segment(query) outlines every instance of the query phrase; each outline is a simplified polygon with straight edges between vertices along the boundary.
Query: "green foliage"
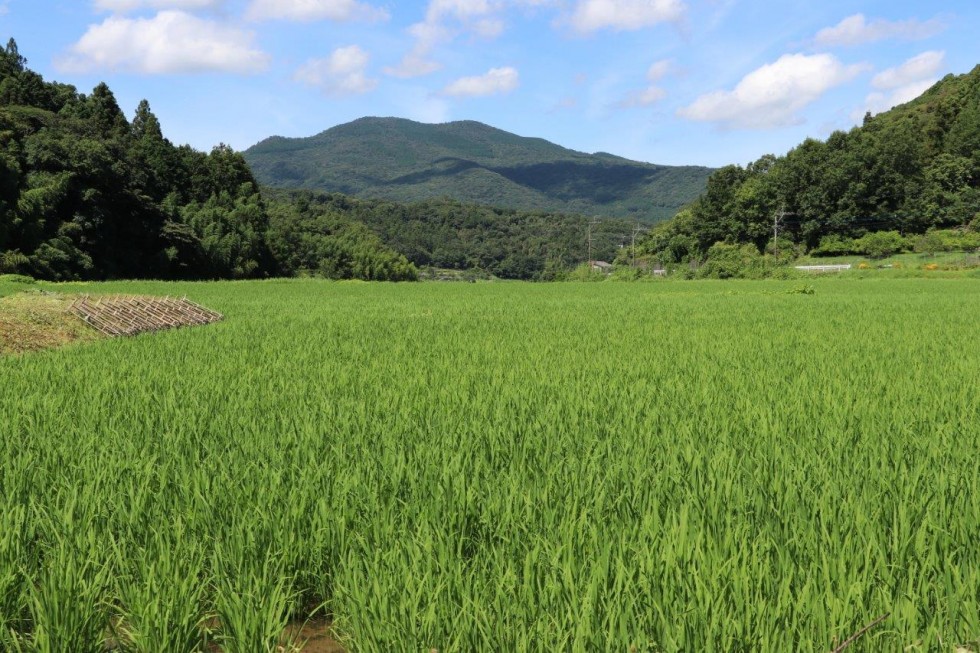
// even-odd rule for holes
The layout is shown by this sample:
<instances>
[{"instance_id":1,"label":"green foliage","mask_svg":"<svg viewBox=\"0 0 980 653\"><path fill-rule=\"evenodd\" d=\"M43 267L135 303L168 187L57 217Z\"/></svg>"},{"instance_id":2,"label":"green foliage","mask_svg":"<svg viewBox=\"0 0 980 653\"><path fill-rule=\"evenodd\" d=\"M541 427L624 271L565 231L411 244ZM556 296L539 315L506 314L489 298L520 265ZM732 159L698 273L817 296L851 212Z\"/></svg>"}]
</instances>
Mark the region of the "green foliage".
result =
<instances>
[{"instance_id":1,"label":"green foliage","mask_svg":"<svg viewBox=\"0 0 980 653\"><path fill-rule=\"evenodd\" d=\"M705 193L660 230L654 230L642 244L643 253L665 260L699 260L717 242L752 244L761 250L772 240L774 230L816 255L868 254L877 257L910 247L891 234L898 233L901 237L972 224L980 213L980 85L980 65L967 75L948 77L914 101L867 120L849 132L835 132L824 142L808 139L783 157L765 156L746 167L728 165L710 176Z\"/></svg>"},{"instance_id":2,"label":"green foliage","mask_svg":"<svg viewBox=\"0 0 980 653\"><path fill-rule=\"evenodd\" d=\"M914 240L913 247L915 252L932 255L939 252L972 251L980 249L980 233L968 230L931 230Z\"/></svg>"},{"instance_id":3,"label":"green foliage","mask_svg":"<svg viewBox=\"0 0 980 653\"><path fill-rule=\"evenodd\" d=\"M270 244L287 270L319 269L310 256L326 243L332 243L328 260L351 258L344 253L352 246L365 252L377 247L363 229L349 223L356 222L368 227L388 247L401 254L417 268L431 267L454 270L478 270L503 279L553 280L562 278L567 271L588 258L587 234L589 221L581 216L515 210L463 204L454 200L442 199L407 205L378 200L361 200L338 194L301 193L295 196L273 192L267 194L272 203L296 203L296 207L273 211L274 233L270 235ZM593 259L611 260L634 225L621 220L606 220L593 227ZM389 264L384 264L380 278L387 278ZM393 270L404 268L396 260ZM313 221L298 216L316 216ZM340 271L350 268L345 264L340 264ZM361 245L345 245L357 241Z\"/></svg>"},{"instance_id":4,"label":"green foliage","mask_svg":"<svg viewBox=\"0 0 980 653\"><path fill-rule=\"evenodd\" d=\"M173 637L204 615L222 650L268 650L286 611L298 623L323 604L347 651L767 651L826 653L883 613L892 615L847 653L964 646L978 638L980 435L975 389L980 383L979 297L973 280L859 282L811 278L792 282L601 284L358 284L302 280L223 283L118 283L77 286L79 292L187 295L227 316L217 325L0 360L0 611L27 650L35 637L38 599L62 610L61 624L91 624L55 651L83 651L113 623L123 645L130 627L164 638L165 606L175 606ZM791 293L806 283L816 294Z\"/></svg>"},{"instance_id":5,"label":"green foliage","mask_svg":"<svg viewBox=\"0 0 980 653\"><path fill-rule=\"evenodd\" d=\"M382 281L409 281L418 279L418 270L405 257L384 245L380 238L363 224L352 220L348 211L333 205L323 198L306 193L290 198L273 195L270 211L269 245L280 266L280 273L290 275L311 272L328 279L358 279Z\"/></svg>"},{"instance_id":6,"label":"green foliage","mask_svg":"<svg viewBox=\"0 0 980 653\"><path fill-rule=\"evenodd\" d=\"M589 155L569 150L537 138L524 138L470 120L433 126L395 118L364 118L305 139L269 138L244 152L261 182L280 188L301 188L410 203L446 197L470 204L490 205L527 211L575 213L655 221L669 217L699 194L711 170L703 167L668 167L635 162L606 154Z\"/></svg>"},{"instance_id":7,"label":"green foliage","mask_svg":"<svg viewBox=\"0 0 980 653\"><path fill-rule=\"evenodd\" d=\"M207 616L204 609L208 586L206 579L207 567L202 546L185 532L182 518L166 528L145 534L147 542L117 551L119 574L114 580L119 603L120 621L117 630L126 650L136 653L196 653L206 648L204 625Z\"/></svg>"},{"instance_id":8,"label":"green foliage","mask_svg":"<svg viewBox=\"0 0 980 653\"><path fill-rule=\"evenodd\" d=\"M764 276L765 261L755 245L741 245L719 242L711 246L707 251L706 260L699 270L698 276L704 278L724 279L745 278L759 278Z\"/></svg>"},{"instance_id":9,"label":"green foliage","mask_svg":"<svg viewBox=\"0 0 980 653\"><path fill-rule=\"evenodd\" d=\"M273 265L263 250L267 219L254 180L241 156L222 146L207 155L175 147L163 138L159 123L144 100L130 126L107 85L99 84L89 96L76 93L73 88L45 82L25 68L9 48L0 54L0 86L10 92L0 92L0 166L6 173L0 186L0 265L4 271L25 272L41 278L57 280L114 277L242 277L267 275ZM39 89L37 93L11 92L29 82Z\"/></svg>"},{"instance_id":10,"label":"green foliage","mask_svg":"<svg viewBox=\"0 0 980 653\"><path fill-rule=\"evenodd\" d=\"M293 272L316 258L313 268L332 278L413 279L414 271L404 259L380 243L366 228L352 226L351 219L337 216L330 219L343 224L344 237L311 236L303 252L284 251L280 234L270 234L269 212L244 157L223 144L206 154L172 144L164 138L161 125L144 99L129 124L107 85L101 84L88 96L76 93L73 88L47 83L27 69L13 42L0 52L0 272L23 273L50 280L147 277L192 279L251 278ZM269 241L278 238L274 257ZM303 228L317 230L312 222Z\"/></svg>"},{"instance_id":11,"label":"green foliage","mask_svg":"<svg viewBox=\"0 0 980 653\"><path fill-rule=\"evenodd\" d=\"M875 232L869 233L854 241L857 252L865 254L874 259L882 259L902 251L908 247L908 240L896 231L891 231L887 232Z\"/></svg>"}]
</instances>

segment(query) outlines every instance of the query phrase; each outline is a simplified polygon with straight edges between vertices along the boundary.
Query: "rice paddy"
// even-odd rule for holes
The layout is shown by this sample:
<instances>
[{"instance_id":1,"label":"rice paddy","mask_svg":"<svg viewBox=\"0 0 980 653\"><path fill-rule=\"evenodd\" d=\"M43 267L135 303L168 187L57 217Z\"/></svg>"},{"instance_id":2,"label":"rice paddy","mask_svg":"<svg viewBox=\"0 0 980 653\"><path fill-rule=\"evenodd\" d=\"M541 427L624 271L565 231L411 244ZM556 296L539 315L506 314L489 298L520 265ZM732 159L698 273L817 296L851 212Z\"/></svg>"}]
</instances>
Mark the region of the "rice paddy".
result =
<instances>
[{"instance_id":1,"label":"rice paddy","mask_svg":"<svg viewBox=\"0 0 980 653\"><path fill-rule=\"evenodd\" d=\"M225 321L204 327L111 339L0 360L0 651L100 652L111 648L143 652L274 651L303 646L296 627L313 614L328 620L333 638L349 652L401 651L830 651L882 616L848 651L980 651L980 283L975 280L814 280L811 294L796 292L798 282L672 282L640 284L379 284L294 281L194 284L116 283L58 287L58 291L184 296L224 314Z\"/></svg>"}]
</instances>

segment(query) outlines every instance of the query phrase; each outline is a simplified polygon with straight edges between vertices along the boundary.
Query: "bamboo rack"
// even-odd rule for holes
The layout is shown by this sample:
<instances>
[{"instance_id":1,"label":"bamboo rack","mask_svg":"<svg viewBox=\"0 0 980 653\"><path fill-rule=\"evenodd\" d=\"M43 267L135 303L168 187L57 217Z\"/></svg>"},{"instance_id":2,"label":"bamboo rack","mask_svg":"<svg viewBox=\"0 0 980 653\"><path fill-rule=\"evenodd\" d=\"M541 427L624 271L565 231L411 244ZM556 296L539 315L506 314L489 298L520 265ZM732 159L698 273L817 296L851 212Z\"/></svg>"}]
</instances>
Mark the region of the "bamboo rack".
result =
<instances>
[{"instance_id":1,"label":"bamboo rack","mask_svg":"<svg viewBox=\"0 0 980 653\"><path fill-rule=\"evenodd\" d=\"M135 335L142 332L157 331L187 326L204 325L223 320L222 315L184 298L137 296L102 296L94 298L85 294L70 305L68 310L101 332L111 337Z\"/></svg>"}]
</instances>

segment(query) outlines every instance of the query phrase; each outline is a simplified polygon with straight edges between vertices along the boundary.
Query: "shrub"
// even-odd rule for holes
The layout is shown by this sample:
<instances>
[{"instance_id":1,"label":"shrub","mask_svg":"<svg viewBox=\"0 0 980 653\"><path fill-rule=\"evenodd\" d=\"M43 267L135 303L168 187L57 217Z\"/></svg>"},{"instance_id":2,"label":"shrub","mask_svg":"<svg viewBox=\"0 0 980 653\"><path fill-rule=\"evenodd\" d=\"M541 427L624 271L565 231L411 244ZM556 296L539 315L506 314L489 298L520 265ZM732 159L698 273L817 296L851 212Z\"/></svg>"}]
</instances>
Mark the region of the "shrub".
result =
<instances>
[{"instance_id":1,"label":"shrub","mask_svg":"<svg viewBox=\"0 0 980 653\"><path fill-rule=\"evenodd\" d=\"M832 234L822 238L819 245L810 252L813 256L836 256L851 255L861 253L858 246L853 239L843 237L836 234Z\"/></svg>"},{"instance_id":2,"label":"shrub","mask_svg":"<svg viewBox=\"0 0 980 653\"><path fill-rule=\"evenodd\" d=\"M713 245L707 252L707 260L700 270L698 276L705 278L725 279L734 278L757 278L765 276L765 262L755 245L740 245L718 242Z\"/></svg>"},{"instance_id":3,"label":"shrub","mask_svg":"<svg viewBox=\"0 0 980 653\"><path fill-rule=\"evenodd\" d=\"M882 259L894 254L900 252L908 246L907 240L899 233L895 231L890 231L886 232L871 232L854 242L859 247L860 252L874 259Z\"/></svg>"},{"instance_id":4,"label":"shrub","mask_svg":"<svg viewBox=\"0 0 980 653\"><path fill-rule=\"evenodd\" d=\"M0 274L0 283L10 283L31 284L35 284L36 280L30 276L18 274Z\"/></svg>"}]
</instances>

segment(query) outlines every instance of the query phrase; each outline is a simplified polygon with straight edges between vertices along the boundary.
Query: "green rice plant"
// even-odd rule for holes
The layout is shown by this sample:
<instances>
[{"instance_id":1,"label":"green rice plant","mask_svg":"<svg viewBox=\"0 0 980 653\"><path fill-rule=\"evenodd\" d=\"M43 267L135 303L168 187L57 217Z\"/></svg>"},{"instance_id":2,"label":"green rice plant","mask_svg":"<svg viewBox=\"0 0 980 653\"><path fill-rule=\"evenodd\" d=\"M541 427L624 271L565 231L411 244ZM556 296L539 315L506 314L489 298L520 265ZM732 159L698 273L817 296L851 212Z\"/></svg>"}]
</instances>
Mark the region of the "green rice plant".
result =
<instances>
[{"instance_id":1,"label":"green rice plant","mask_svg":"<svg viewBox=\"0 0 980 653\"><path fill-rule=\"evenodd\" d=\"M99 556L91 555L71 541L58 541L46 552L43 569L36 585L29 588L31 616L34 628L31 649L36 653L61 653L68 651L83 653L100 653L104 650L110 611L105 602L105 593L108 583L108 567L99 562Z\"/></svg>"},{"instance_id":2,"label":"green rice plant","mask_svg":"<svg viewBox=\"0 0 980 653\"><path fill-rule=\"evenodd\" d=\"M208 582L206 574L206 556L202 546L189 539L179 521L165 531L157 531L152 534L149 545L134 553L124 549L118 550L120 574L115 580L117 597L120 604L119 624L116 629L124 649L140 653L193 653L206 650L207 642L204 625L208 618L205 605Z\"/></svg>"},{"instance_id":3,"label":"green rice plant","mask_svg":"<svg viewBox=\"0 0 980 653\"><path fill-rule=\"evenodd\" d=\"M24 534L27 518L27 509L23 506L9 505L0 510L0 643L4 637L12 637L11 633L24 629L27 612L26 584L23 567L26 550Z\"/></svg>"},{"instance_id":4,"label":"green rice plant","mask_svg":"<svg viewBox=\"0 0 980 653\"><path fill-rule=\"evenodd\" d=\"M798 281L627 284L418 284L414 286L287 281L184 284L118 283L63 287L74 291L186 295L227 315L219 324L0 360L0 520L18 534L0 533L0 577L6 577L8 625L17 635L0 649L30 648L56 605L77 624L96 611L88 641L98 649L107 624L115 623L120 646L144 638L143 651L179 640L176 650L193 650L201 617L223 651L266 651L297 644L281 638L319 606L332 630L350 653L416 651L790 651L826 653L887 613L846 651L955 650L980 638L980 401L980 339L976 338L980 288L973 279L808 279L814 294L792 293Z\"/></svg>"},{"instance_id":5,"label":"green rice plant","mask_svg":"<svg viewBox=\"0 0 980 653\"><path fill-rule=\"evenodd\" d=\"M284 636L297 594L292 590L292 579L284 575L281 557L274 553L263 556L241 548L242 541L219 544L215 564L217 571L215 593L215 608L219 624L217 639L226 653L275 653L297 650L295 639Z\"/></svg>"}]
</instances>

